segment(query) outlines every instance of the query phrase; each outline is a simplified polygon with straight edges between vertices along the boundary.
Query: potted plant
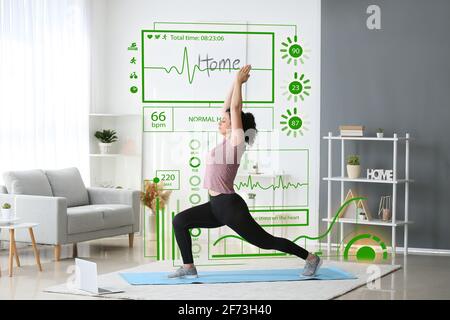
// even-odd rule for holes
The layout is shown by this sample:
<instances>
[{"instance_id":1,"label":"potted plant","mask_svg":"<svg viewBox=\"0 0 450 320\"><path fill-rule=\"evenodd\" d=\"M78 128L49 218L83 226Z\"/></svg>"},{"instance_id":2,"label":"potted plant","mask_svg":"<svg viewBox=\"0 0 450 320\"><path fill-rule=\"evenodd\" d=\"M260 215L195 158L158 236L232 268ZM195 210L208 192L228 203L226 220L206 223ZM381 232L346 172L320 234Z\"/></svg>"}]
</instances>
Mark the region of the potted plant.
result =
<instances>
[{"instance_id":1,"label":"potted plant","mask_svg":"<svg viewBox=\"0 0 450 320\"><path fill-rule=\"evenodd\" d=\"M103 130L101 131L96 131L95 133L95 137L100 141L99 143L100 153L102 154L106 154L110 152L111 146L113 142L117 141L116 131L112 130Z\"/></svg>"},{"instance_id":2,"label":"potted plant","mask_svg":"<svg viewBox=\"0 0 450 320\"><path fill-rule=\"evenodd\" d=\"M156 178L152 181L145 181L144 186L144 192L142 192L140 197L141 201L146 207L150 209L148 215L149 215L148 220L149 225L148 232L148 240L156 240L156 225L157 201L159 210L163 210L168 203L172 190L164 190L164 182L159 180L159 178ZM144 214L146 211L144 209Z\"/></svg>"},{"instance_id":3,"label":"potted plant","mask_svg":"<svg viewBox=\"0 0 450 320\"><path fill-rule=\"evenodd\" d=\"M378 128L376 134L377 134L377 138L383 138L384 132L385 131L381 128Z\"/></svg>"},{"instance_id":4,"label":"potted plant","mask_svg":"<svg viewBox=\"0 0 450 320\"><path fill-rule=\"evenodd\" d=\"M172 190L168 190L164 189L164 182L159 180L159 178L157 178L152 181L145 181L144 186L144 192L141 192L140 198L143 204L151 210L151 214L156 214L156 206L157 198L159 198L158 202L159 204L159 209L164 209L165 205L168 203Z\"/></svg>"},{"instance_id":5,"label":"potted plant","mask_svg":"<svg viewBox=\"0 0 450 320\"><path fill-rule=\"evenodd\" d=\"M2 219L7 220L11 220L13 216L12 209L11 210L11 205L8 203L4 203L2 206L1 210L2 214Z\"/></svg>"},{"instance_id":6,"label":"potted plant","mask_svg":"<svg viewBox=\"0 0 450 320\"><path fill-rule=\"evenodd\" d=\"M361 168L360 170L360 165L359 156L357 155L349 155L347 162L347 173L349 178L354 179L358 178L360 176Z\"/></svg>"}]
</instances>

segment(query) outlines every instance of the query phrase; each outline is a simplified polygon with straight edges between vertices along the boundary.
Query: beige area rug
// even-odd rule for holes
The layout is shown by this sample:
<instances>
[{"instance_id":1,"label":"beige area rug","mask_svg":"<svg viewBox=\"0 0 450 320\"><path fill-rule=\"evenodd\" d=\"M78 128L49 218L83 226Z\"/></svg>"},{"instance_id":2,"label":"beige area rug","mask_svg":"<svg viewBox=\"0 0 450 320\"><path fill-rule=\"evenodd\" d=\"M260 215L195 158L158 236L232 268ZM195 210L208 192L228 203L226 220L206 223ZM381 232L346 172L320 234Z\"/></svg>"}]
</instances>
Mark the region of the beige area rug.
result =
<instances>
[{"instance_id":1,"label":"beige area rug","mask_svg":"<svg viewBox=\"0 0 450 320\"><path fill-rule=\"evenodd\" d=\"M369 269L370 264L330 261L324 261L322 267L331 266L337 267L355 275L358 279L344 280L314 280L292 281L217 284L206 284L150 285L134 286L127 283L119 274L123 272L170 272L176 269L172 265L172 261L158 261L136 267L107 274L99 275L98 280L99 286L123 290L125 292L99 296L99 297L109 299L156 300L281 300L326 300L335 298L367 284L368 279L374 280L374 275L381 277L400 269L399 265L376 264L380 271L373 273L373 268ZM240 265L214 266L198 266L200 276L202 271L213 271L261 269L278 269L297 268L301 270L304 266L296 259L273 259L244 262ZM59 294L70 294L92 296L80 291L70 289L65 283L45 289L44 292Z\"/></svg>"}]
</instances>

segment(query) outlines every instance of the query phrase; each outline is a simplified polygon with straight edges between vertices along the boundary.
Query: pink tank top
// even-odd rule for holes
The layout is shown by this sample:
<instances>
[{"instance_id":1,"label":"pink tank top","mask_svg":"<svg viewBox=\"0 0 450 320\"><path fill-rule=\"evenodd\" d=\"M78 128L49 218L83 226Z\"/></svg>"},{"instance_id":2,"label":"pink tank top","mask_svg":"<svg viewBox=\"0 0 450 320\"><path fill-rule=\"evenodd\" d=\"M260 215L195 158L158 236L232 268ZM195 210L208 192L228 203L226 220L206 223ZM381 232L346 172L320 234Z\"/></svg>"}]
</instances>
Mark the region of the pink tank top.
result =
<instances>
[{"instance_id":1,"label":"pink tank top","mask_svg":"<svg viewBox=\"0 0 450 320\"><path fill-rule=\"evenodd\" d=\"M243 142L239 145L235 146L231 145L228 139L224 138L222 143L219 144L207 154L206 165L203 187L220 193L234 193L234 181L240 164L240 160L245 150L245 142Z\"/></svg>"}]
</instances>

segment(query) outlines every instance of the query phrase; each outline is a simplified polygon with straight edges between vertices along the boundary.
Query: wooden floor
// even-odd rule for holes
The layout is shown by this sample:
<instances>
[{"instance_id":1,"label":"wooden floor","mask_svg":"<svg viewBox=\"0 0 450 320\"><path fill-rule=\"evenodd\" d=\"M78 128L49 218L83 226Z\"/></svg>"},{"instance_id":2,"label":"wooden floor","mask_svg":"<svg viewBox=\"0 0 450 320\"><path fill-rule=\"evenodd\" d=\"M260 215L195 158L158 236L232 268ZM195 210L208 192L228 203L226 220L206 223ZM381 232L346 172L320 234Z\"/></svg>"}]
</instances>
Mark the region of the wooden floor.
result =
<instances>
[{"instance_id":1,"label":"wooden floor","mask_svg":"<svg viewBox=\"0 0 450 320\"><path fill-rule=\"evenodd\" d=\"M20 256L21 268L14 267L14 277L8 277L8 243L3 241L0 252L0 265L2 273L0 280L0 299L87 299L80 296L52 294L41 292L44 288L66 282L73 274L72 245L62 246L61 253L62 260L58 262L53 261L54 250L52 246L39 246L43 272L39 272L36 265L32 247L26 244L17 243L17 248ZM403 265L403 269L381 279L379 289L372 290L366 287L359 288L339 298L340 299L450 299L450 256L409 255L405 261L404 256L398 255L394 263ZM107 273L152 262L155 258L145 258L143 252L144 248L142 239L136 236L132 250L128 246L128 236L98 240L78 244L78 257L95 261L98 265L99 274Z\"/></svg>"}]
</instances>

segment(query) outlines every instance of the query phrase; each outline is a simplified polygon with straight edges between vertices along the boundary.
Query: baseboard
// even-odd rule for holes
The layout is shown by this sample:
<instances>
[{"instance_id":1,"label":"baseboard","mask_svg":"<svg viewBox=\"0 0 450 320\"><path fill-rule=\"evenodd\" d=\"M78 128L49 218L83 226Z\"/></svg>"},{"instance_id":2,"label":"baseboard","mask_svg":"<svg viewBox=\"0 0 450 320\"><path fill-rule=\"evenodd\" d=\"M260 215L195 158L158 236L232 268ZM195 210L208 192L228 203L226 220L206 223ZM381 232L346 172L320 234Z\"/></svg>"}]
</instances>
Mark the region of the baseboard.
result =
<instances>
[{"instance_id":1,"label":"baseboard","mask_svg":"<svg viewBox=\"0 0 450 320\"><path fill-rule=\"evenodd\" d=\"M408 247L408 255L433 255L450 256L450 250L448 249L442 249L424 248L420 248ZM396 253L400 253L403 254L405 251L404 247L396 247ZM332 243L330 247L334 248L338 247L338 244ZM321 248L326 248L327 244L328 243L321 243ZM390 249L390 247L387 248Z\"/></svg>"},{"instance_id":2,"label":"baseboard","mask_svg":"<svg viewBox=\"0 0 450 320\"><path fill-rule=\"evenodd\" d=\"M450 250L444 249L439 249L419 248L414 248L408 247L408 254L427 255L437 255L450 256ZM395 249L397 253L404 253L404 251L405 251L403 247L399 247Z\"/></svg>"}]
</instances>

